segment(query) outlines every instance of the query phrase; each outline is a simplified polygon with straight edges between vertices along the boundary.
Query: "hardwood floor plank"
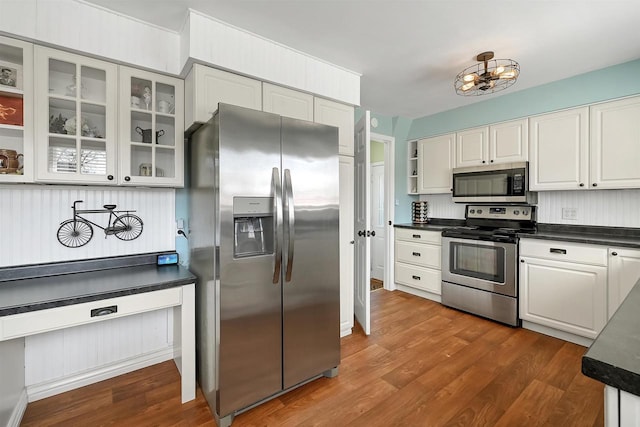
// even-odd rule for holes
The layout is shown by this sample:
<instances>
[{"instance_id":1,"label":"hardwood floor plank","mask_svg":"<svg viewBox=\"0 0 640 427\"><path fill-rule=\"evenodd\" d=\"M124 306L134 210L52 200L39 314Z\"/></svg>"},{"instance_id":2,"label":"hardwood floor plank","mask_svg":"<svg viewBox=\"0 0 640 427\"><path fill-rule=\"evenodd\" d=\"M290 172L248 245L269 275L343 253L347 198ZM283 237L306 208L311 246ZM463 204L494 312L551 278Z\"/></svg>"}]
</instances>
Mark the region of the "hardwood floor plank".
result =
<instances>
[{"instance_id":1,"label":"hardwood floor plank","mask_svg":"<svg viewBox=\"0 0 640 427\"><path fill-rule=\"evenodd\" d=\"M548 408L553 408L563 395L563 391L555 387L534 379L515 400L496 424L495 427L508 427L516 425L524 425L533 427L543 425L545 421L545 417L540 416L550 409Z\"/></svg>"},{"instance_id":2,"label":"hardwood floor plank","mask_svg":"<svg viewBox=\"0 0 640 427\"><path fill-rule=\"evenodd\" d=\"M357 322L352 334L341 340L341 362L339 375L334 379L321 378L245 412L235 418L233 427L382 426L526 426L543 424L549 426L602 426L604 422L603 386L579 373L584 348L530 331L498 324L398 291L379 290L372 293L372 334L366 337ZM180 377L174 363L170 361L29 404L23 420L22 426L175 426L186 427L215 426L215 420L199 388L195 400L184 405L180 403Z\"/></svg>"}]
</instances>

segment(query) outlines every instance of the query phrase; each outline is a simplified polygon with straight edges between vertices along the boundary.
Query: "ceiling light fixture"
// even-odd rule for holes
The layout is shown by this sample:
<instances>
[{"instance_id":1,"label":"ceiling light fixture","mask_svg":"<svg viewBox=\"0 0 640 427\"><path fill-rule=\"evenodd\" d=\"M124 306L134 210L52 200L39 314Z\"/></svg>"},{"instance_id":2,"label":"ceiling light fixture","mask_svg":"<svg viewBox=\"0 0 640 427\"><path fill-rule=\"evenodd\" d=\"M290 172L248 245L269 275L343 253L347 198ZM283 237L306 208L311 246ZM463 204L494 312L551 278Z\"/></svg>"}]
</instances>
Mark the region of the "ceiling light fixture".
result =
<instances>
[{"instance_id":1,"label":"ceiling light fixture","mask_svg":"<svg viewBox=\"0 0 640 427\"><path fill-rule=\"evenodd\" d=\"M455 89L457 94L464 96L476 96L488 94L503 90L514 84L519 75L520 69L519 65L516 61L509 59L493 59L495 52L489 51L478 54L476 58L479 64L468 67L457 75L454 84Z\"/></svg>"}]
</instances>

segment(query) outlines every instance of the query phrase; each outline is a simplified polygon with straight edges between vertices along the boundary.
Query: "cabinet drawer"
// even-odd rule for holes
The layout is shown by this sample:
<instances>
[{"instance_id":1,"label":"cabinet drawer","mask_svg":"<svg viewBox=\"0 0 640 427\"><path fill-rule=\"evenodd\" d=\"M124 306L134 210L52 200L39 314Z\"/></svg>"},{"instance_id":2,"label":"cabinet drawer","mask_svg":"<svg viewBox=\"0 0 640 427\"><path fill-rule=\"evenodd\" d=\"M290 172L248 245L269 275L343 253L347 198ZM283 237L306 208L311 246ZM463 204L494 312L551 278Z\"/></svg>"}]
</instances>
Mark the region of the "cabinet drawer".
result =
<instances>
[{"instance_id":1,"label":"cabinet drawer","mask_svg":"<svg viewBox=\"0 0 640 427\"><path fill-rule=\"evenodd\" d=\"M396 241L396 261L408 263L424 267L429 267L439 269L441 268L441 247L436 245L428 244L420 244L401 241Z\"/></svg>"},{"instance_id":2,"label":"cabinet drawer","mask_svg":"<svg viewBox=\"0 0 640 427\"><path fill-rule=\"evenodd\" d=\"M419 267L397 262L395 264L395 282L440 295L441 293L441 274L440 270Z\"/></svg>"},{"instance_id":3,"label":"cabinet drawer","mask_svg":"<svg viewBox=\"0 0 640 427\"><path fill-rule=\"evenodd\" d=\"M520 256L525 256L546 259L586 264L607 266L607 248L603 246L593 246L581 244L547 240L521 239L519 245L519 250Z\"/></svg>"},{"instance_id":4,"label":"cabinet drawer","mask_svg":"<svg viewBox=\"0 0 640 427\"><path fill-rule=\"evenodd\" d=\"M174 306L181 304L181 287L168 289L132 295L61 307L18 314L0 318L0 340L21 337L54 330L86 324ZM92 311L110 307L115 312L105 315L92 315Z\"/></svg>"},{"instance_id":5,"label":"cabinet drawer","mask_svg":"<svg viewBox=\"0 0 640 427\"><path fill-rule=\"evenodd\" d=\"M397 240L401 240L417 242L430 243L434 244L441 245L441 231L431 231L412 229L400 228L396 228L395 235Z\"/></svg>"}]
</instances>

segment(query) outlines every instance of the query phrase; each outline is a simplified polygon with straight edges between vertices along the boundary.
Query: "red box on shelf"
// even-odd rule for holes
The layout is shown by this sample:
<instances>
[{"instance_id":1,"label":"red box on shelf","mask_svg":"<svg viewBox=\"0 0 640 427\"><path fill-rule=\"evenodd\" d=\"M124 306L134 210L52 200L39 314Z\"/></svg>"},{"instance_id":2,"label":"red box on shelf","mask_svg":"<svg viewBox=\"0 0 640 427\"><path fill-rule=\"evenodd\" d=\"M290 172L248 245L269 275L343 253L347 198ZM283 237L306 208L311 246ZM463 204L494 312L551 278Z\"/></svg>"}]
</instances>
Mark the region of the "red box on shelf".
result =
<instances>
[{"instance_id":1,"label":"red box on shelf","mask_svg":"<svg viewBox=\"0 0 640 427\"><path fill-rule=\"evenodd\" d=\"M0 124L22 126L24 125L23 112L23 99L20 97L13 97L4 95L0 95Z\"/></svg>"}]
</instances>

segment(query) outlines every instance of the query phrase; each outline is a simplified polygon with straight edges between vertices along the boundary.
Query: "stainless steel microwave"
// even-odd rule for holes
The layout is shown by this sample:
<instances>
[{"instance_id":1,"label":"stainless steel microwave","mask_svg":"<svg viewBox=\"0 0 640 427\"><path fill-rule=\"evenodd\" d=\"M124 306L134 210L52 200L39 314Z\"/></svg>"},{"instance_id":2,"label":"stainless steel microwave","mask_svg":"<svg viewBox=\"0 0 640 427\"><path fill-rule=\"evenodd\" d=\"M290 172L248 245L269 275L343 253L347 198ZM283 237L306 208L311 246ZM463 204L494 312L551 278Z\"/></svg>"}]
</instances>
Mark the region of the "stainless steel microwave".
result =
<instances>
[{"instance_id":1,"label":"stainless steel microwave","mask_svg":"<svg viewBox=\"0 0 640 427\"><path fill-rule=\"evenodd\" d=\"M514 162L494 165L459 168L453 168L453 202L475 202L537 203L537 194L528 191L528 162Z\"/></svg>"}]
</instances>

